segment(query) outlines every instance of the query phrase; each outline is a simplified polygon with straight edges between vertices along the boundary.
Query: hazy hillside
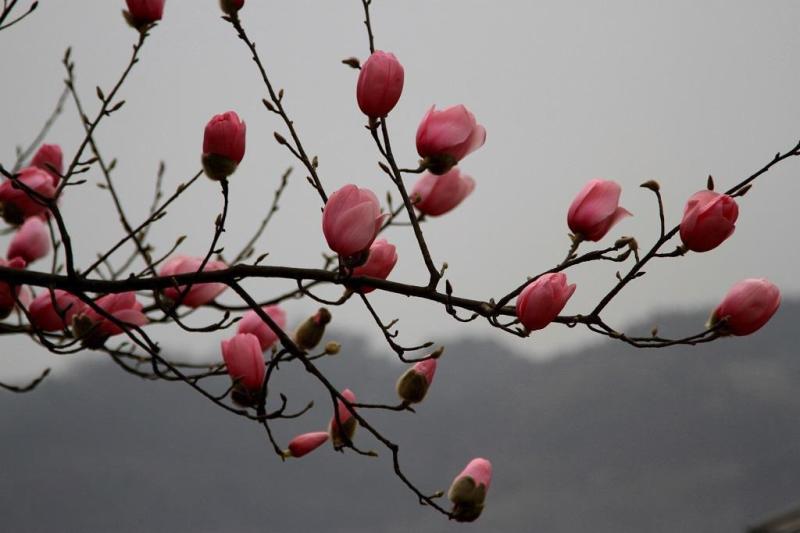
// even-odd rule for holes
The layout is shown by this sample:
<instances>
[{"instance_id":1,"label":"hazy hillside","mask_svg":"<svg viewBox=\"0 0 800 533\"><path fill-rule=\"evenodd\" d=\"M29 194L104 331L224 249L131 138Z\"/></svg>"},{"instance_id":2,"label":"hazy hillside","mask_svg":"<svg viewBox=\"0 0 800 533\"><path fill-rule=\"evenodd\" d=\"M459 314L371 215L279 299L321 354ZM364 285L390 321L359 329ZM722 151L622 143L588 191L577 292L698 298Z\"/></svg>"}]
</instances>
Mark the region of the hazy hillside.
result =
<instances>
[{"instance_id":1,"label":"hazy hillside","mask_svg":"<svg viewBox=\"0 0 800 533\"><path fill-rule=\"evenodd\" d=\"M734 532L800 500L800 329L800 303L787 302L769 326L751 338L723 341L695 349L636 351L615 343L600 343L592 349L545 363L527 362L490 343L449 344L431 393L417 414L374 415L373 420L402 445L402 459L409 474L429 490L443 489L468 459L479 454L492 459L496 470L487 510L479 522L469 526L450 524L420 506L392 475L386 458L369 459L323 450L283 465L269 450L262 430L225 414L183 386L140 381L105 363L88 364L80 375L51 379L30 395L0 394L0 530L18 532L64 531L239 532L485 532ZM348 341L349 350L323 363L336 385L352 387L363 401L391 401L398 367L384 358L360 354L360 344ZM277 388L298 403L315 397L319 406L310 416L278 429L280 438L323 427L329 415L328 403L312 381L299 371L281 369ZM693 330L705 317L660 317L663 332ZM382 450L361 433L361 447Z\"/></svg>"}]
</instances>

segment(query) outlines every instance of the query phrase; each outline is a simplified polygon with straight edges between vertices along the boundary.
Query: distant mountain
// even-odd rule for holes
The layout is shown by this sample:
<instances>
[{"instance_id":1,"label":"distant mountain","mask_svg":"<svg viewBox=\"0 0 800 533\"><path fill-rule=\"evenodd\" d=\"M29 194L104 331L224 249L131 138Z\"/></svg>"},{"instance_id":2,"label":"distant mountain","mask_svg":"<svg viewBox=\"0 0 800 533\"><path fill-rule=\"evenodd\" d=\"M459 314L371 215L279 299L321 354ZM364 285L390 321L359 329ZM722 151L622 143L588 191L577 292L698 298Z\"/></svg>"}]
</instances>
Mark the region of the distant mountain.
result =
<instances>
[{"instance_id":1,"label":"distant mountain","mask_svg":"<svg viewBox=\"0 0 800 533\"><path fill-rule=\"evenodd\" d=\"M80 372L51 378L29 395L0 394L0 530L12 532L234 532L285 533L326 532L370 533L441 532L676 532L729 533L738 531L800 501L800 318L800 302L786 302L772 322L755 336L691 348L635 350L611 341L543 363L527 361L490 342L449 343L429 396L417 413L371 413L371 419L401 446L401 460L412 479L431 492L444 488L470 458L480 455L491 458L496 472L484 516L474 525L451 524L421 506L393 475L386 451L360 431L359 445L382 453L378 460L335 453L329 447L299 460L282 463L271 453L262 429L225 414L185 386L137 380L107 362L87 364ZM320 363L336 385L352 388L362 401L394 401L393 384L401 368L386 355L365 354L365 344L348 339L342 354ZM281 368L274 390L285 392L296 406L315 398L318 407L305 418L275 427L284 442L296 433L324 428L330 413L329 402L314 381L297 368ZM662 332L692 332L705 316L659 316Z\"/></svg>"}]
</instances>

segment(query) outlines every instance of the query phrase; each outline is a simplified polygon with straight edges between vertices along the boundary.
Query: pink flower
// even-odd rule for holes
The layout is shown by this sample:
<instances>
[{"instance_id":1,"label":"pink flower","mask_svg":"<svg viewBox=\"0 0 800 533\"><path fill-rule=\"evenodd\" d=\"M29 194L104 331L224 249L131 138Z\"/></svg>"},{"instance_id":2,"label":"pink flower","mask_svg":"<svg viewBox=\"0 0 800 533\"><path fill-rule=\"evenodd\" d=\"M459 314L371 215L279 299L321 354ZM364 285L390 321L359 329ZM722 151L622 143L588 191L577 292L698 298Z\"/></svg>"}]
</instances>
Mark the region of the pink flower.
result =
<instances>
[{"instance_id":1,"label":"pink flower","mask_svg":"<svg viewBox=\"0 0 800 533\"><path fill-rule=\"evenodd\" d=\"M165 0L126 0L128 11L123 13L131 26L140 29L162 19Z\"/></svg>"},{"instance_id":2,"label":"pink flower","mask_svg":"<svg viewBox=\"0 0 800 533\"><path fill-rule=\"evenodd\" d=\"M194 308L202 306L212 301L228 287L222 283L194 283L182 300L182 304ZM164 263L160 270L160 276L172 276L197 272L202 262L202 258L183 256L179 255L171 258ZM164 288L163 295L176 302L187 286ZM209 260L202 270L206 272L223 270L228 267L223 261Z\"/></svg>"},{"instance_id":3,"label":"pink flower","mask_svg":"<svg viewBox=\"0 0 800 533\"><path fill-rule=\"evenodd\" d=\"M460 522L472 522L479 517L484 507L485 498L491 483L492 471L492 465L488 460L481 458L474 458L453 481L448 492L448 497L454 504L452 512L454 519Z\"/></svg>"},{"instance_id":4,"label":"pink flower","mask_svg":"<svg viewBox=\"0 0 800 533\"><path fill-rule=\"evenodd\" d=\"M16 304L16 300L20 294L20 287L3 282L0 282L0 319L6 318L14 308ZM0 258L0 267L4 267L18 269L23 269L26 265L25 261L20 258L16 257L7 261Z\"/></svg>"},{"instance_id":5,"label":"pink flower","mask_svg":"<svg viewBox=\"0 0 800 533\"><path fill-rule=\"evenodd\" d=\"M561 272L544 274L525 288L518 297L516 305L516 315L528 331L538 330L544 328L556 318L574 292L577 285L567 285L567 276Z\"/></svg>"},{"instance_id":6,"label":"pink flower","mask_svg":"<svg viewBox=\"0 0 800 533\"><path fill-rule=\"evenodd\" d=\"M359 107L363 113L372 118L385 117L396 105L401 95L404 82L404 70L402 66L393 54L381 51L375 51L364 63L360 71L357 86L357 99Z\"/></svg>"},{"instance_id":7,"label":"pink flower","mask_svg":"<svg viewBox=\"0 0 800 533\"><path fill-rule=\"evenodd\" d=\"M312 432L299 435L293 438L288 445L288 450L284 452L284 457L290 457L299 458L318 448L328 440L329 436L328 432Z\"/></svg>"},{"instance_id":8,"label":"pink flower","mask_svg":"<svg viewBox=\"0 0 800 533\"><path fill-rule=\"evenodd\" d=\"M32 197L20 187L16 186L14 180L6 180L0 186L0 202L3 218L10 224L21 224L26 219L33 216L47 217L48 208ZM44 198L50 199L54 198L56 191L52 178L47 172L35 167L28 167L19 171L17 181Z\"/></svg>"},{"instance_id":9,"label":"pink flower","mask_svg":"<svg viewBox=\"0 0 800 533\"><path fill-rule=\"evenodd\" d=\"M84 343L89 347L100 347L108 337L124 333L123 329L113 321L105 317L105 314L109 315L127 327L138 327L148 323L148 319L142 311L143 305L138 301L134 292L128 292L117 294L110 294L97 299L94 303L106 313L100 314L88 305L80 314L76 314L73 319L73 329L77 337L82 338Z\"/></svg>"},{"instance_id":10,"label":"pink flower","mask_svg":"<svg viewBox=\"0 0 800 533\"><path fill-rule=\"evenodd\" d=\"M443 350L441 347L438 351L431 355L431 357L417 363L402 374L396 385L396 389L398 394L403 401L409 403L418 403L423 400L433 380L437 366L437 361Z\"/></svg>"},{"instance_id":11,"label":"pink flower","mask_svg":"<svg viewBox=\"0 0 800 533\"><path fill-rule=\"evenodd\" d=\"M568 212L568 225L574 234L586 240L593 241L598 241L603 238L612 227L623 218L632 215L625 209L618 206L621 189L616 182L608 180L593 179L585 186L573 201Z\"/></svg>"},{"instance_id":12,"label":"pink flower","mask_svg":"<svg viewBox=\"0 0 800 533\"><path fill-rule=\"evenodd\" d=\"M369 250L368 258L364 264L353 269L353 276L363 276L381 279L386 279L393 269L397 261L398 257L395 246L389 243L384 239L379 239L372 244ZM375 287L366 286L362 286L359 290L365 294L373 291Z\"/></svg>"},{"instance_id":13,"label":"pink flower","mask_svg":"<svg viewBox=\"0 0 800 533\"><path fill-rule=\"evenodd\" d=\"M328 426L332 441L335 449L340 449L347 443L351 441L356 429L357 421L352 415L350 411L340 399L337 399L337 403L338 422L336 415L332 416ZM346 389L340 394L352 404L356 402L356 397L350 389Z\"/></svg>"},{"instance_id":14,"label":"pink flower","mask_svg":"<svg viewBox=\"0 0 800 533\"><path fill-rule=\"evenodd\" d=\"M348 184L333 193L328 200L323 211L323 232L330 248L342 256L347 257L355 256L367 250L374 240L384 220L378 199L372 191Z\"/></svg>"},{"instance_id":15,"label":"pink flower","mask_svg":"<svg viewBox=\"0 0 800 533\"><path fill-rule=\"evenodd\" d=\"M223 12L231 16L237 14L239 10L243 8L245 0L220 0L220 6Z\"/></svg>"},{"instance_id":16,"label":"pink flower","mask_svg":"<svg viewBox=\"0 0 800 533\"><path fill-rule=\"evenodd\" d=\"M47 255L50 251L51 241L48 228L39 217L33 217L26 220L13 237L7 252L8 259L19 257L29 264Z\"/></svg>"},{"instance_id":17,"label":"pink flower","mask_svg":"<svg viewBox=\"0 0 800 533\"><path fill-rule=\"evenodd\" d=\"M221 343L222 354L229 374L233 380L238 380L239 385L251 393L259 393L266 375L265 363L258 339L255 335L247 333L239 333L229 339L225 340Z\"/></svg>"},{"instance_id":18,"label":"pink flower","mask_svg":"<svg viewBox=\"0 0 800 533\"><path fill-rule=\"evenodd\" d=\"M204 134L202 162L207 175L214 180L220 180L226 178L234 172L243 158L245 153L246 125L235 112L229 111L222 114L216 115L208 122Z\"/></svg>"},{"instance_id":19,"label":"pink flower","mask_svg":"<svg viewBox=\"0 0 800 533\"><path fill-rule=\"evenodd\" d=\"M684 245L687 249L697 252L705 252L715 248L733 234L738 216L738 205L731 196L714 192L709 190L702 190L691 196L687 202L680 226L680 235Z\"/></svg>"},{"instance_id":20,"label":"pink flower","mask_svg":"<svg viewBox=\"0 0 800 533\"><path fill-rule=\"evenodd\" d=\"M725 319L721 332L738 336L749 335L764 326L775 313L779 307L781 300L780 291L774 284L763 278L761 279L745 279L735 284L728 292L723 300L713 312L709 321L709 328Z\"/></svg>"},{"instance_id":21,"label":"pink flower","mask_svg":"<svg viewBox=\"0 0 800 533\"><path fill-rule=\"evenodd\" d=\"M459 168L455 167L439 176L426 171L415 184L411 194L412 200L417 196L416 208L421 212L430 216L437 216L447 213L459 205L475 188L475 182L471 177L461 174Z\"/></svg>"},{"instance_id":22,"label":"pink flower","mask_svg":"<svg viewBox=\"0 0 800 533\"><path fill-rule=\"evenodd\" d=\"M31 161L31 166L39 168L49 173L53 180L53 185L57 187L63 173L63 153L61 147L56 144L42 144Z\"/></svg>"},{"instance_id":23,"label":"pink flower","mask_svg":"<svg viewBox=\"0 0 800 533\"><path fill-rule=\"evenodd\" d=\"M44 290L34 299L29 308L29 317L32 325L43 331L59 331L64 329L71 323L74 316L84 311L87 306L76 296L63 290L55 289L52 294L49 290Z\"/></svg>"},{"instance_id":24,"label":"pink flower","mask_svg":"<svg viewBox=\"0 0 800 533\"><path fill-rule=\"evenodd\" d=\"M425 159L426 169L438 175L444 173L469 154L479 148L484 144L486 136L485 128L477 123L473 114L464 105L455 105L437 112L433 105L423 118L418 128L416 136L416 144L419 155Z\"/></svg>"},{"instance_id":25,"label":"pink flower","mask_svg":"<svg viewBox=\"0 0 800 533\"><path fill-rule=\"evenodd\" d=\"M255 310L249 310L238 324L237 333L249 333L254 335L258 338L262 352L275 344L278 340L278 336L258 315ZM287 321L285 312L279 305L263 306L262 311L272 318L278 327L285 331Z\"/></svg>"}]
</instances>

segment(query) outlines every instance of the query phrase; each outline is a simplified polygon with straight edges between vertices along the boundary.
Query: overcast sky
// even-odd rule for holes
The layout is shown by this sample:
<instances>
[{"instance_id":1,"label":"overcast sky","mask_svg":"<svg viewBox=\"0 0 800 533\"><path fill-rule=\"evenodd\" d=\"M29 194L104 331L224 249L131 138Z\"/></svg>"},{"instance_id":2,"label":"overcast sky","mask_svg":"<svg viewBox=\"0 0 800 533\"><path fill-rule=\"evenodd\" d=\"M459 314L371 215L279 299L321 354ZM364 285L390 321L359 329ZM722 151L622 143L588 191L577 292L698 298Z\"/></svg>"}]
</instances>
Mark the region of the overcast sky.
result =
<instances>
[{"instance_id":1,"label":"overcast sky","mask_svg":"<svg viewBox=\"0 0 800 533\"><path fill-rule=\"evenodd\" d=\"M460 166L478 182L475 192L456 211L423 225L436 262L450 264L447 274L458 294L476 298L497 297L561 260L567 249L566 211L574 195L590 178L616 179L623 187L622 204L636 215L618 225L609 237L634 234L644 248L657 234L657 215L652 194L637 185L652 178L661 182L670 223L678 223L686 197L703 187L709 173L723 189L737 182L800 139L800 77L797 73L799 3L790 1L583 1L373 0L377 48L394 52L406 68L405 92L389 120L396 154L404 167L416 165L414 135L419 120L430 105L466 104L488 131L487 143ZM128 104L99 127L98 138L103 153L120 161L113 175L133 221L145 217L159 160L167 161L167 191L198 171L203 128L211 115L233 108L248 122L247 155L231 182L231 211L223 245L234 256L261 220L284 169L297 163L271 137L283 125L259 103L265 92L244 46L220 16L216 0L168 0L163 21L151 34L138 64L120 94ZM285 104L309 153L319 155L321 179L329 192L349 182L371 188L382 198L391 185L376 165L378 157L355 101L356 72L339 63L346 56L366 57L368 51L360 0L249 0L241 15L277 87L286 88ZM0 34L0 63L3 67L0 142L0 161L10 167L16 145L27 143L36 133L61 92L64 75L60 61L66 46L72 46L80 90L91 115L97 107L96 84L108 90L123 68L137 35L121 21L122 0L45 0L29 19ZM607 310L606 319L619 327L665 310L713 306L733 282L746 277L768 277L788 296L799 293L796 205L800 190L800 161L789 160L763 178L742 202L735 235L715 252L657 263ZM457 324L440 307L391 295L375 295L374 302L385 318L400 318L402 343L468 336L503 339L524 355L543 356L593 340L588 332L554 326L521 342L482 323ZM270 251L269 264L316 267L326 246L320 227L319 199L297 169L278 216L259 244L258 252ZM70 189L61 204L73 234L78 261L85 265L119 238L121 230L106 193L92 185L102 177L93 171L86 186ZM221 197L215 184L204 179L179 201L152 236L163 252L179 234L189 235L180 252L199 256L207 250ZM585 313L615 282L613 267L594 265L568 272L579 288L564 312ZM5 339L0 378L32 375L40 366L56 364L25 339ZM392 228L386 236L398 246L400 259L391 279L423 283L425 269L409 228ZM333 312L336 326L370 334L379 354L382 339L359 301ZM190 336L161 328L155 335L169 347L184 343L196 352L216 355L221 333ZM83 135L71 103L47 139L73 152ZM293 323L314 310L317 304L295 301L286 305ZM291 284L261 281L248 286L264 297Z\"/></svg>"}]
</instances>

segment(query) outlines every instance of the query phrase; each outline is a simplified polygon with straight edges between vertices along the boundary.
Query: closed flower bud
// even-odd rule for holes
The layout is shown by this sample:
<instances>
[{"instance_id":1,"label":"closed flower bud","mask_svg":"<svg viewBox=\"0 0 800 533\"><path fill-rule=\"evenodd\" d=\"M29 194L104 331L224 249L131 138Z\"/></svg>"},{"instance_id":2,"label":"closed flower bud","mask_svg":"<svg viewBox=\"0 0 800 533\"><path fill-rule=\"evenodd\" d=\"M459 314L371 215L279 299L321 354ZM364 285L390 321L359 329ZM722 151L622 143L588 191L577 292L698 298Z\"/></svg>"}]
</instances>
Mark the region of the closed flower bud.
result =
<instances>
[{"instance_id":1,"label":"closed flower bud","mask_svg":"<svg viewBox=\"0 0 800 533\"><path fill-rule=\"evenodd\" d=\"M556 318L574 292L576 287L574 284L568 286L566 275L560 272L544 274L525 288L518 297L516 304L516 315L528 331L538 330L544 328Z\"/></svg>"},{"instance_id":2,"label":"closed flower bud","mask_svg":"<svg viewBox=\"0 0 800 533\"><path fill-rule=\"evenodd\" d=\"M255 335L247 333L241 333L221 342L222 355L231 379L237 384L232 398L240 405L247 406L256 405L266 373L264 357L258 339Z\"/></svg>"},{"instance_id":3,"label":"closed flower bud","mask_svg":"<svg viewBox=\"0 0 800 533\"><path fill-rule=\"evenodd\" d=\"M401 95L404 82L404 70L402 66L393 54L381 51L374 51L361 68L357 85L357 101L362 112L371 118L378 118L386 116L396 105Z\"/></svg>"},{"instance_id":4,"label":"closed flower bud","mask_svg":"<svg viewBox=\"0 0 800 533\"><path fill-rule=\"evenodd\" d=\"M51 242L48 228L40 218L33 217L26 220L13 237L7 252L7 256L10 260L16 257L22 258L28 264L46 256L50 252Z\"/></svg>"},{"instance_id":5,"label":"closed flower bud","mask_svg":"<svg viewBox=\"0 0 800 533\"><path fill-rule=\"evenodd\" d=\"M720 330L723 334L727 334L739 336L748 335L763 327L775 313L780 306L781 298L779 289L772 283L765 279L745 279L735 284L728 292L723 300L713 312L709 321L709 328L717 325L720 321L724 321Z\"/></svg>"},{"instance_id":6,"label":"closed flower bud","mask_svg":"<svg viewBox=\"0 0 800 533\"><path fill-rule=\"evenodd\" d=\"M0 319L6 318L15 307L17 299L20 294L20 287L4 282L0 282ZM20 258L14 258L7 261L0 258L0 267L23 269L26 265L24 260Z\"/></svg>"},{"instance_id":7,"label":"closed flower bud","mask_svg":"<svg viewBox=\"0 0 800 533\"><path fill-rule=\"evenodd\" d=\"M372 191L349 184L334 192L330 197L324 207L322 225L324 235L330 248L345 258L357 256L367 251L377 235L385 218L381 213L380 204L376 196Z\"/></svg>"},{"instance_id":8,"label":"closed flower bud","mask_svg":"<svg viewBox=\"0 0 800 533\"><path fill-rule=\"evenodd\" d=\"M257 337L262 351L266 350L274 345L278 340L278 334L266 323L262 319L255 310L249 310L238 324L237 333L251 333ZM285 330L287 322L285 311L279 305L263 306L262 311L270 317L280 329Z\"/></svg>"},{"instance_id":9,"label":"closed flower bud","mask_svg":"<svg viewBox=\"0 0 800 533\"><path fill-rule=\"evenodd\" d=\"M295 437L289 442L288 449L282 453L284 457L290 457L299 458L315 450L327 441L329 437L328 432L312 432L299 435Z\"/></svg>"},{"instance_id":10,"label":"closed flower bud","mask_svg":"<svg viewBox=\"0 0 800 533\"><path fill-rule=\"evenodd\" d=\"M48 208L36 199L32 198L22 187L16 186L13 180L5 180L0 186L0 203L4 220L10 224L19 225L32 216L46 217L48 213ZM56 191L52 178L47 172L35 167L28 167L19 171L17 180L38 195L46 199L54 198Z\"/></svg>"},{"instance_id":11,"label":"closed flower bud","mask_svg":"<svg viewBox=\"0 0 800 533\"><path fill-rule=\"evenodd\" d=\"M448 492L448 497L453 504L452 514L454 519L460 522L472 522L480 516L484 507L486 495L490 486L492 474L492 465L488 460L481 458L474 458L466 467L453 481Z\"/></svg>"},{"instance_id":12,"label":"closed flower bud","mask_svg":"<svg viewBox=\"0 0 800 533\"><path fill-rule=\"evenodd\" d=\"M213 117L206 126L204 134L202 162L205 171L208 177L214 180L222 180L233 174L244 156L245 152L246 126L232 110Z\"/></svg>"},{"instance_id":13,"label":"closed flower bud","mask_svg":"<svg viewBox=\"0 0 800 533\"><path fill-rule=\"evenodd\" d=\"M168 287L163 290L164 296L175 302L184 294L181 304L195 308L202 306L212 301L228 287L222 283L193 283L187 293L185 289L189 286ZM197 272L204 259L200 258L177 255L167 260L160 269L159 275L164 277ZM228 267L223 261L209 260L203 268L204 272L223 270Z\"/></svg>"},{"instance_id":14,"label":"closed flower bud","mask_svg":"<svg viewBox=\"0 0 800 533\"><path fill-rule=\"evenodd\" d=\"M56 144L42 144L32 159L30 165L41 169L50 174L53 180L53 185L57 187L63 173L63 153L61 147Z\"/></svg>"},{"instance_id":15,"label":"closed flower bud","mask_svg":"<svg viewBox=\"0 0 800 533\"><path fill-rule=\"evenodd\" d=\"M682 242L687 249L697 252L705 252L715 248L733 234L738 216L738 205L731 196L708 190L702 190L691 196L686 205L680 227L680 234Z\"/></svg>"},{"instance_id":16,"label":"closed flower bud","mask_svg":"<svg viewBox=\"0 0 800 533\"><path fill-rule=\"evenodd\" d=\"M236 15L244 6L245 0L220 0L220 6L223 12L230 16Z\"/></svg>"},{"instance_id":17,"label":"closed flower bud","mask_svg":"<svg viewBox=\"0 0 800 533\"><path fill-rule=\"evenodd\" d=\"M54 331L61 331L67 328L75 315L81 313L87 306L77 296L62 290L56 289L52 293L48 290L42 291L32 302L29 307L29 316L31 324L38 329L45 332Z\"/></svg>"},{"instance_id":18,"label":"closed flower bud","mask_svg":"<svg viewBox=\"0 0 800 533\"><path fill-rule=\"evenodd\" d=\"M329 431L334 449L339 450L348 443L352 441L357 425L357 421L352 415L350 411L344 403L339 399L337 399L337 405L338 421L336 413L331 419L329 423ZM356 402L356 397L350 389L346 389L340 394L352 404Z\"/></svg>"},{"instance_id":19,"label":"closed flower bud","mask_svg":"<svg viewBox=\"0 0 800 533\"><path fill-rule=\"evenodd\" d=\"M404 402L411 403L418 403L423 400L433 380L437 366L437 360L443 351L440 347L430 358L419 362L404 372L397 381L396 387L397 393Z\"/></svg>"},{"instance_id":20,"label":"closed flower bud","mask_svg":"<svg viewBox=\"0 0 800 533\"><path fill-rule=\"evenodd\" d=\"M126 20L132 27L140 31L162 18L165 0L126 0L128 10L122 12Z\"/></svg>"},{"instance_id":21,"label":"closed flower bud","mask_svg":"<svg viewBox=\"0 0 800 533\"><path fill-rule=\"evenodd\" d=\"M321 308L313 315L300 324L294 333L293 338L295 342L301 349L308 350L312 349L318 345L324 334L326 326L332 318L330 312L325 308Z\"/></svg>"},{"instance_id":22,"label":"closed flower bud","mask_svg":"<svg viewBox=\"0 0 800 533\"><path fill-rule=\"evenodd\" d=\"M447 213L459 205L475 188L475 182L471 177L461 174L459 168L455 167L439 176L426 171L415 184L411 194L411 199L416 199L415 206L420 212L430 216L437 216Z\"/></svg>"},{"instance_id":23,"label":"closed flower bud","mask_svg":"<svg viewBox=\"0 0 800 533\"><path fill-rule=\"evenodd\" d=\"M386 279L393 269L397 261L398 257L395 246L389 243L384 239L379 239L372 244L369 250L369 254L365 263L353 269L352 275L377 278L382 279ZM373 291L374 287L364 285L360 287L360 291L365 294Z\"/></svg>"},{"instance_id":24,"label":"closed flower bud","mask_svg":"<svg viewBox=\"0 0 800 533\"><path fill-rule=\"evenodd\" d=\"M97 348L103 345L108 337L124 333L123 329L113 321L104 316L108 314L124 325L131 328L147 324L148 320L142 311L143 305L138 301L134 292L128 292L119 294L110 294L97 299L95 303L105 314L100 314L88 305L81 313L74 315L73 320L73 334L82 340L83 344L89 348Z\"/></svg>"},{"instance_id":25,"label":"closed flower bud","mask_svg":"<svg viewBox=\"0 0 800 533\"><path fill-rule=\"evenodd\" d=\"M438 175L444 174L466 156L482 146L485 142L486 134L485 128L478 124L473 114L464 105L456 105L437 111L434 105L429 109L419 125L416 136L416 144L419 155L424 159L424 164L429 171Z\"/></svg>"},{"instance_id":26,"label":"closed flower bud","mask_svg":"<svg viewBox=\"0 0 800 533\"><path fill-rule=\"evenodd\" d=\"M568 212L568 224L573 233L579 238L590 241L598 241L604 237L613 226L623 218L632 214L618 205L621 192L621 188L616 182L608 180L593 179L585 186L572 202Z\"/></svg>"}]
</instances>

